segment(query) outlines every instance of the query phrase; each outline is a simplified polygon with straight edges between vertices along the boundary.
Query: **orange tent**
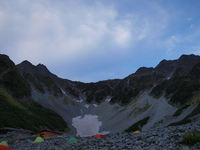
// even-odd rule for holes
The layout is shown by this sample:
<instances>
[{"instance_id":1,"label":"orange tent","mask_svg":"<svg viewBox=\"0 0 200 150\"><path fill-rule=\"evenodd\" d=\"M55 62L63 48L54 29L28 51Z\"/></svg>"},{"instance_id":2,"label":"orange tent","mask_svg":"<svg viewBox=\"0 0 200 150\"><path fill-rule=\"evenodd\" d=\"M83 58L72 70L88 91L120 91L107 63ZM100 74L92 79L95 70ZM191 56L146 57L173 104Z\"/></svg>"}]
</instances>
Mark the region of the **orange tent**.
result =
<instances>
[{"instance_id":1,"label":"orange tent","mask_svg":"<svg viewBox=\"0 0 200 150\"><path fill-rule=\"evenodd\" d=\"M43 139L47 139L55 135L59 135L63 133L47 130L41 130L37 135L37 137L42 137Z\"/></svg>"}]
</instances>

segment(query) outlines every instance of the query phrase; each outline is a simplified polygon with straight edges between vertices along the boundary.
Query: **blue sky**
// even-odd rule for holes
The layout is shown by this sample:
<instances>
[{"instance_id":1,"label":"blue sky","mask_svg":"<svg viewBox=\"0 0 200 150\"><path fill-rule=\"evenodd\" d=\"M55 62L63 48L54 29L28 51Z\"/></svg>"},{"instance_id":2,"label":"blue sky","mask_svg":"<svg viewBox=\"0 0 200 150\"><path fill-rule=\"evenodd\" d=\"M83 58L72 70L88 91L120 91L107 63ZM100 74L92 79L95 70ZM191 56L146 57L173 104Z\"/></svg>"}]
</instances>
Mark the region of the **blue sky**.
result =
<instances>
[{"instance_id":1,"label":"blue sky","mask_svg":"<svg viewBox=\"0 0 200 150\"><path fill-rule=\"evenodd\" d=\"M140 67L144 66L149 67L154 67L163 59L176 59L183 54L200 54L200 0L75 0L8 0L2 0L0 3L0 53L7 54L17 64L26 59L36 65L40 63L45 64L49 70L60 77L78 81L89 82L117 78L123 78L134 72Z\"/></svg>"}]
</instances>

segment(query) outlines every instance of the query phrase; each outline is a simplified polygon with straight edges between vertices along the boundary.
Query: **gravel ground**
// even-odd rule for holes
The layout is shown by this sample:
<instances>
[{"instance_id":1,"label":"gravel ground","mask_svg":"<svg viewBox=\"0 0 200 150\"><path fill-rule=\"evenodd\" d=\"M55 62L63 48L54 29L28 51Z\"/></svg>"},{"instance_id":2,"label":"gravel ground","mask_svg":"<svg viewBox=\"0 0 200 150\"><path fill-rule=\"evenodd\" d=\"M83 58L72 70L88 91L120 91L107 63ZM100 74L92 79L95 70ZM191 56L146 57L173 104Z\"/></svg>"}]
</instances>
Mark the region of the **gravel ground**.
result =
<instances>
[{"instance_id":1,"label":"gravel ground","mask_svg":"<svg viewBox=\"0 0 200 150\"><path fill-rule=\"evenodd\" d=\"M190 147L180 144L182 140L182 136L181 135L187 131L200 131L200 122L198 123L193 123L185 125L177 126L174 127L156 128L137 134L127 133L121 133L111 134L107 135L105 140L91 137L87 137L83 138L77 137L78 141L77 143L68 144L66 143L67 135L63 133L63 137L59 137L55 136L44 141L46 142L33 144L33 140L35 139L36 135L32 135L29 133L22 133L15 131L0 135L0 141L6 140L13 150L196 150L200 149L200 142ZM15 139L22 139L18 141Z\"/></svg>"}]
</instances>

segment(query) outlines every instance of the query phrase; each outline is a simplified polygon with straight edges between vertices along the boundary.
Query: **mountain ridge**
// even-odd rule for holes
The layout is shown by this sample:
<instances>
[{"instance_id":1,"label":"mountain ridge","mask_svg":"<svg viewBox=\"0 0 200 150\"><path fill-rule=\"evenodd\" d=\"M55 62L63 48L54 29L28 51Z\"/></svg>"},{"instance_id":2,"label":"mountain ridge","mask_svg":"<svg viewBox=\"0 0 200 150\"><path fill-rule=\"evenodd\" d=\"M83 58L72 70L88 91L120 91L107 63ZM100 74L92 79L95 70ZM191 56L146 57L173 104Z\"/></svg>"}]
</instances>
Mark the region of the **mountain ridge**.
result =
<instances>
[{"instance_id":1,"label":"mountain ridge","mask_svg":"<svg viewBox=\"0 0 200 150\"><path fill-rule=\"evenodd\" d=\"M95 82L86 83L78 81L73 81L66 79L61 78L50 72L46 66L42 64L34 65L26 60L16 66L22 74L22 75L27 74L36 78L34 79L37 80L46 81L45 85L49 87L51 83L52 84L48 91L55 91L54 95L62 95L62 93L59 86L61 86L62 90L66 91L70 91L72 96L79 97L80 93L86 97L86 101L90 103L93 101L100 102L107 96L113 97L110 102L119 102L122 104L126 104L130 102L131 97L135 98L141 91L147 89L151 88L163 80L169 79L174 76L186 74L191 70L194 65L200 62L200 56L194 55L195 54L187 55L183 54L176 60L162 60L157 66L153 67L141 67L134 73L127 76L122 79L114 79L106 80ZM42 76L46 77L41 79L38 78ZM41 92L45 90L40 89ZM39 87L39 83L37 87Z\"/></svg>"}]
</instances>

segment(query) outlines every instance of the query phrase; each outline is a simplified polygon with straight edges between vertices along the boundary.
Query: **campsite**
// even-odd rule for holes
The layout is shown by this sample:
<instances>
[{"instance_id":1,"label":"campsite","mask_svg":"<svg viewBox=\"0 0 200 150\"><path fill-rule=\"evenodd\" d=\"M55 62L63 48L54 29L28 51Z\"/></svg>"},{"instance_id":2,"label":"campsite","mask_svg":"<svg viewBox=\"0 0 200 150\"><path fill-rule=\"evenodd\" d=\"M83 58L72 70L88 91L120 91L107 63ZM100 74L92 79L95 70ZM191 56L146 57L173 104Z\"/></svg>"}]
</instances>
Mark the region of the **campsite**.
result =
<instances>
[{"instance_id":1,"label":"campsite","mask_svg":"<svg viewBox=\"0 0 200 150\"><path fill-rule=\"evenodd\" d=\"M45 150L52 150L56 149L63 150L92 150L96 149L103 150L111 150L122 149L126 150L131 149L129 150L135 149L133 150L154 149L159 150L160 148L163 150L181 150L189 148L186 144L181 144L182 139L176 138L182 135L186 132L191 132L195 130L200 129L200 122L196 122L198 123L192 124L177 126L166 127L165 129L161 128L154 129L142 132L135 134L131 132L127 132L119 133L104 135L105 139L99 136L103 136L98 134L90 137L74 137L64 133L57 135L55 134L45 139L41 138L43 137L38 137L37 134L32 133L25 130L9 130L9 132L2 134L0 134L0 141L3 141L4 144L7 143L11 149L4 149L0 147L0 150ZM197 150L200 145L195 143L193 146L190 146L190 150Z\"/></svg>"}]
</instances>

